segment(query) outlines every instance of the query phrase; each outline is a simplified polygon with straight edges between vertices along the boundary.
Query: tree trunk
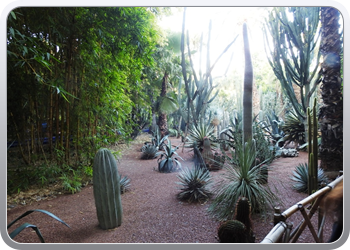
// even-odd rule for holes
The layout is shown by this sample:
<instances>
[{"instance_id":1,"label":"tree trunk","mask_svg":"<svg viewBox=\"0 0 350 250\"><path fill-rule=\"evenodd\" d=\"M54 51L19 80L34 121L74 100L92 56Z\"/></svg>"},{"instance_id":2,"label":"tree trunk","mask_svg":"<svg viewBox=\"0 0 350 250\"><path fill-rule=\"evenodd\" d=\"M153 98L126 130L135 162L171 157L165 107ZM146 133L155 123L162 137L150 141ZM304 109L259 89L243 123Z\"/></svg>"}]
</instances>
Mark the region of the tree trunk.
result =
<instances>
[{"instance_id":1,"label":"tree trunk","mask_svg":"<svg viewBox=\"0 0 350 250\"><path fill-rule=\"evenodd\" d=\"M320 149L321 167L327 171L337 171L343 169L343 101L341 83L342 83L341 74L341 63L340 59L341 47L341 36L339 33L339 12L335 8L329 7L321 8L322 36L320 49L323 57L322 70L323 77L321 89L323 104L320 109L318 118L322 135L322 139Z\"/></svg>"},{"instance_id":2,"label":"tree trunk","mask_svg":"<svg viewBox=\"0 0 350 250\"><path fill-rule=\"evenodd\" d=\"M167 116L166 113L165 113L160 110L159 113L159 117L158 124L161 135L161 138L168 134L167 120ZM168 75L169 74L165 73L162 82L162 87L160 96L163 97L165 97L167 92L167 85Z\"/></svg>"}]
</instances>

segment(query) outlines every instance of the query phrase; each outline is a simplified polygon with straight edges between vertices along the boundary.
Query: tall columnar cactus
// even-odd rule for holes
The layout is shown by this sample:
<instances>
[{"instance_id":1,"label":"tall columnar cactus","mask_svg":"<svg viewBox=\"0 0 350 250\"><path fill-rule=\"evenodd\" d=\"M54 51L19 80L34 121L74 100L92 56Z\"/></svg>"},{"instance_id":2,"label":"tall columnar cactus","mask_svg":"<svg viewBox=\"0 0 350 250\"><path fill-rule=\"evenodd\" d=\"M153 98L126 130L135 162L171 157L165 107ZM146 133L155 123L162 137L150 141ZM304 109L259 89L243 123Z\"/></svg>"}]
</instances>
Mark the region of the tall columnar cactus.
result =
<instances>
[{"instance_id":1,"label":"tall columnar cactus","mask_svg":"<svg viewBox=\"0 0 350 250\"><path fill-rule=\"evenodd\" d=\"M112 153L106 148L101 148L97 153L94 160L93 169L93 190L98 220L101 228L105 230L115 228L120 226L122 222L122 208L121 199L120 180L120 176L118 172L116 160Z\"/></svg>"},{"instance_id":2,"label":"tall columnar cactus","mask_svg":"<svg viewBox=\"0 0 350 250\"><path fill-rule=\"evenodd\" d=\"M317 138L318 130L316 112L316 97L314 100L312 112L310 108L307 109L308 129L308 152L309 156L308 161L309 161L308 166L309 167L308 172L308 191L309 195L316 191L318 188L318 142Z\"/></svg>"},{"instance_id":3,"label":"tall columnar cactus","mask_svg":"<svg viewBox=\"0 0 350 250\"><path fill-rule=\"evenodd\" d=\"M246 23L244 23L243 26L243 38L244 44L245 66L244 80L243 109L243 143L244 143L252 139L252 102L253 80L253 69L250 51L248 36L247 27Z\"/></svg>"}]
</instances>

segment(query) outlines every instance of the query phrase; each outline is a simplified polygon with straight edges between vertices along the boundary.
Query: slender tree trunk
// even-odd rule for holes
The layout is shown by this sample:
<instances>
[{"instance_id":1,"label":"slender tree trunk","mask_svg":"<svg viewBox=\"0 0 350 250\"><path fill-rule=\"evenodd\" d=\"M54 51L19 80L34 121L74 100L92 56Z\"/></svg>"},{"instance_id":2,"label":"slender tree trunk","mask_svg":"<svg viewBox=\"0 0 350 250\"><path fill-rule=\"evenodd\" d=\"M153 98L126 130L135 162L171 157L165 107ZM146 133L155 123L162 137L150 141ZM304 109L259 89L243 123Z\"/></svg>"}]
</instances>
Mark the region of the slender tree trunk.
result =
<instances>
[{"instance_id":1,"label":"slender tree trunk","mask_svg":"<svg viewBox=\"0 0 350 250\"><path fill-rule=\"evenodd\" d=\"M168 134L167 117L166 113L160 111L158 123L159 129L161 134L161 138ZM167 88L168 74L165 72L162 82L162 87L160 96L163 97L165 97L167 92Z\"/></svg>"},{"instance_id":2,"label":"slender tree trunk","mask_svg":"<svg viewBox=\"0 0 350 250\"><path fill-rule=\"evenodd\" d=\"M339 13L337 9L330 7L321 8L322 36L320 49L323 57L322 69L323 75L321 90L323 104L320 109L318 118L322 135L322 139L320 149L321 167L327 171L337 171L343 169L343 105L341 72L341 63L340 59L341 47L341 36L339 33Z\"/></svg>"}]
</instances>

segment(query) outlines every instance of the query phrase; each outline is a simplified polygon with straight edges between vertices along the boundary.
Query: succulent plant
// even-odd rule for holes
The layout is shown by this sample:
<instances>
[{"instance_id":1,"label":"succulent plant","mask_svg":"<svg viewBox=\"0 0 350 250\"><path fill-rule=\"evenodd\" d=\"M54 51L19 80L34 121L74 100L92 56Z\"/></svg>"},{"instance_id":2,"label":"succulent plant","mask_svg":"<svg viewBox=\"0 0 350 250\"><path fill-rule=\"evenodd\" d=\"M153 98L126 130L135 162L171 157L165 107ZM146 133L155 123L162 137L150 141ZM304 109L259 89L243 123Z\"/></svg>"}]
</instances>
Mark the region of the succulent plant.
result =
<instances>
[{"instance_id":1,"label":"succulent plant","mask_svg":"<svg viewBox=\"0 0 350 250\"><path fill-rule=\"evenodd\" d=\"M186 144L186 148L187 147L193 148L193 143L196 142L197 144L198 149L199 149L201 153L204 147L204 141L205 137L209 139L211 149L215 149L217 148L217 144L213 141L214 137L214 128L212 124L207 125L202 122L197 125L198 126L193 125L193 126L189 131L189 140Z\"/></svg>"},{"instance_id":2,"label":"succulent plant","mask_svg":"<svg viewBox=\"0 0 350 250\"><path fill-rule=\"evenodd\" d=\"M223 155L219 155L218 151L217 153L216 151L213 157L213 162L209 170L218 170L222 169L225 162L225 156Z\"/></svg>"},{"instance_id":3,"label":"succulent plant","mask_svg":"<svg viewBox=\"0 0 350 250\"><path fill-rule=\"evenodd\" d=\"M158 151L158 147L157 146L153 144L148 144L148 143L144 145L141 149L142 152L141 159L152 159L156 158L156 155Z\"/></svg>"},{"instance_id":4,"label":"succulent plant","mask_svg":"<svg viewBox=\"0 0 350 250\"><path fill-rule=\"evenodd\" d=\"M176 183L182 185L181 189L180 187L181 192L177 196L178 199L183 201L204 203L210 198L212 194L208 187L211 182L211 178L210 173L207 169L195 166L191 169L187 168L183 169L177 177L181 181Z\"/></svg>"},{"instance_id":5,"label":"succulent plant","mask_svg":"<svg viewBox=\"0 0 350 250\"><path fill-rule=\"evenodd\" d=\"M124 176L123 179L120 175L120 186L121 194L122 194L129 190L130 186L130 178L128 176Z\"/></svg>"},{"instance_id":6,"label":"succulent plant","mask_svg":"<svg viewBox=\"0 0 350 250\"><path fill-rule=\"evenodd\" d=\"M251 205L249 201L246 197L240 197L237 202L236 204L235 211L235 219L241 222L245 225L248 234L248 238L249 242L254 243L255 241L255 236L253 230L252 222L251 217Z\"/></svg>"},{"instance_id":7,"label":"succulent plant","mask_svg":"<svg viewBox=\"0 0 350 250\"><path fill-rule=\"evenodd\" d=\"M181 168L181 164L178 160L178 159L179 157L182 161L183 160L176 152L176 151L178 148L179 147L172 148L171 142L172 141L168 140L168 144L163 146L164 152L160 154L160 156L157 161L158 163L158 171L164 173L169 173L177 169L177 168ZM177 156L178 158L174 157L172 156Z\"/></svg>"},{"instance_id":8,"label":"succulent plant","mask_svg":"<svg viewBox=\"0 0 350 250\"><path fill-rule=\"evenodd\" d=\"M290 110L288 114L286 114L285 121L285 122L282 126L282 130L285 132L284 141L287 142L293 141L302 145L306 143L305 132L305 126L303 122L298 117L298 116L294 110Z\"/></svg>"},{"instance_id":9,"label":"succulent plant","mask_svg":"<svg viewBox=\"0 0 350 250\"><path fill-rule=\"evenodd\" d=\"M20 226L16 228L13 232L9 233L10 238L12 239L17 236L20 232L27 228L29 228L33 229L36 233L41 242L41 243L45 243L45 241L38 227L35 225L25 222L27 223L24 223ZM15 219L15 220L8 224L7 229L8 229L13 225L19 220L28 215L34 212L40 212L47 215L60 222L69 228L71 227L67 224L65 222L55 215L45 210L37 209L33 209L35 210L29 210L24 213Z\"/></svg>"},{"instance_id":10,"label":"succulent plant","mask_svg":"<svg viewBox=\"0 0 350 250\"><path fill-rule=\"evenodd\" d=\"M220 225L218 229L218 236L220 243L248 243L248 237L246 227L243 223L237 220L227 220Z\"/></svg>"},{"instance_id":11,"label":"succulent plant","mask_svg":"<svg viewBox=\"0 0 350 250\"><path fill-rule=\"evenodd\" d=\"M115 158L109 150L105 148L102 148L98 150L94 159L93 170L93 190L98 220L101 228L105 230L115 228L120 226L122 222L122 210L121 197L120 176L118 173L117 163Z\"/></svg>"},{"instance_id":12,"label":"succulent plant","mask_svg":"<svg viewBox=\"0 0 350 250\"><path fill-rule=\"evenodd\" d=\"M279 201L279 199L274 189L267 185L263 185L261 180L263 179L261 166L263 162L259 165L255 165L256 157L256 152L253 146L253 140L243 145L237 144L234 154L236 160L231 162L231 159L228 158L224 166L225 170L222 175L223 178L219 181L217 185L213 186L213 192L215 197L208 208L208 212L220 220L225 220L233 218L234 214L232 208L236 207L236 203L241 196L248 198L251 203L252 208L252 212L266 213L268 208L268 204L273 204Z\"/></svg>"},{"instance_id":13,"label":"succulent plant","mask_svg":"<svg viewBox=\"0 0 350 250\"><path fill-rule=\"evenodd\" d=\"M305 164L301 163L296 168L293 172L291 178L294 182L293 187L296 191L306 193L308 192L308 165L306 162ZM328 177L324 173L323 169L319 168L318 169L318 187L322 187L322 183L328 183L329 181Z\"/></svg>"}]
</instances>

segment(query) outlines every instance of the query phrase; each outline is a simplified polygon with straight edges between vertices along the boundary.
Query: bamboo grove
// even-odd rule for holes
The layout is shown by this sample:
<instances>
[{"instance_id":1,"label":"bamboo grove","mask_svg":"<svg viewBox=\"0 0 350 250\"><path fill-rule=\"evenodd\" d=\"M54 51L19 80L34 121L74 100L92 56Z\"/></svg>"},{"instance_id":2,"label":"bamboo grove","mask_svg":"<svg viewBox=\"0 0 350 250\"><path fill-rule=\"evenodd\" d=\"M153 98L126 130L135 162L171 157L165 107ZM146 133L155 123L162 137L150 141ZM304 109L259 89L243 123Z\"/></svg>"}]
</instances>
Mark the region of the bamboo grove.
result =
<instances>
[{"instance_id":1,"label":"bamboo grove","mask_svg":"<svg viewBox=\"0 0 350 250\"><path fill-rule=\"evenodd\" d=\"M143 72L145 68L152 66L153 62L152 51L159 38L156 23L157 8L80 8L76 7L64 8L30 8L16 8L8 15L7 32L7 109L8 149L16 143L18 152L27 167L40 159L48 164L52 162L69 165L82 164L90 165L96 150L103 145L122 139L128 139L135 128L139 126L140 114L147 114L148 110L140 110L149 100L143 90L142 79L146 77Z\"/></svg>"}]
</instances>

